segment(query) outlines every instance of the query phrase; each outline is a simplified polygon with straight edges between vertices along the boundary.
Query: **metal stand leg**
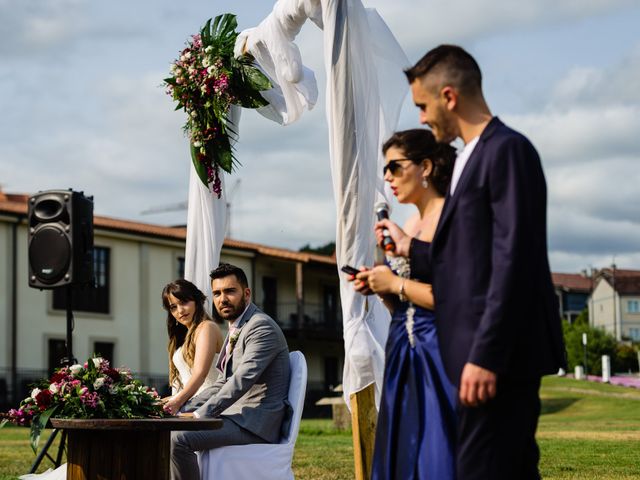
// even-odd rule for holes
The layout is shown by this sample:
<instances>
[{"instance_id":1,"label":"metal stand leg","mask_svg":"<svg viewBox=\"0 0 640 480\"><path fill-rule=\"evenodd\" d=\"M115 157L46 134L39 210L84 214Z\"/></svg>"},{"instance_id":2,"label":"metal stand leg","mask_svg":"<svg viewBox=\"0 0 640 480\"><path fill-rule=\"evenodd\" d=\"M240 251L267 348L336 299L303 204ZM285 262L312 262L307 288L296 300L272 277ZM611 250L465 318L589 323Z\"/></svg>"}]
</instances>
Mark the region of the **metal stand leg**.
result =
<instances>
[{"instance_id":1,"label":"metal stand leg","mask_svg":"<svg viewBox=\"0 0 640 480\"><path fill-rule=\"evenodd\" d=\"M56 460L54 464L56 469L57 468L61 465L62 461L62 456L66 448L65 448L67 436L67 431L62 429L62 433L57 455Z\"/></svg>"},{"instance_id":2,"label":"metal stand leg","mask_svg":"<svg viewBox=\"0 0 640 480\"><path fill-rule=\"evenodd\" d=\"M66 433L63 429L60 443L58 447L58 450L55 461L53 458L48 452L48 451L56 437L58 433L59 429L53 429L53 430L46 443L32 465L29 473L31 474L36 473L36 471L42 462L42 460L46 457L52 462L55 468L57 468L61 465L63 452L64 452L66 440Z\"/></svg>"}]
</instances>

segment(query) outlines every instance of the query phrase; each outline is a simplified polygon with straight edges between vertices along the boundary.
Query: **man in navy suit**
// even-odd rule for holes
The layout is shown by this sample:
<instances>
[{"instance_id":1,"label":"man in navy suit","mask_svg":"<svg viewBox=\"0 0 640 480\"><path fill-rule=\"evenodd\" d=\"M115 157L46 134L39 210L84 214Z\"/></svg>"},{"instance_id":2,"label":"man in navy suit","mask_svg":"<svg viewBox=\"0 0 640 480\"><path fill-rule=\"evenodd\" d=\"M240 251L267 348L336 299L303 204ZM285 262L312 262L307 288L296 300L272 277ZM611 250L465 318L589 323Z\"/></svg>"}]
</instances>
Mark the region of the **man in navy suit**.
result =
<instances>
[{"instance_id":1,"label":"man in navy suit","mask_svg":"<svg viewBox=\"0 0 640 480\"><path fill-rule=\"evenodd\" d=\"M555 372L566 363L557 301L552 284L547 252L546 211L546 184L539 156L527 138L508 127L492 115L482 93L480 69L474 58L459 46L443 45L430 51L414 66L406 71L415 104L420 110L420 121L431 128L437 140L448 143L460 136L466 146L458 155L449 192L432 244L409 238L395 225L388 221L378 222L377 229L389 229L397 244L396 254L409 256L413 278L428 279L432 274L440 348L448 376L459 388L457 467L457 480L480 479L537 479L539 453L534 437L540 410L539 389L541 376Z\"/></svg>"}]
</instances>

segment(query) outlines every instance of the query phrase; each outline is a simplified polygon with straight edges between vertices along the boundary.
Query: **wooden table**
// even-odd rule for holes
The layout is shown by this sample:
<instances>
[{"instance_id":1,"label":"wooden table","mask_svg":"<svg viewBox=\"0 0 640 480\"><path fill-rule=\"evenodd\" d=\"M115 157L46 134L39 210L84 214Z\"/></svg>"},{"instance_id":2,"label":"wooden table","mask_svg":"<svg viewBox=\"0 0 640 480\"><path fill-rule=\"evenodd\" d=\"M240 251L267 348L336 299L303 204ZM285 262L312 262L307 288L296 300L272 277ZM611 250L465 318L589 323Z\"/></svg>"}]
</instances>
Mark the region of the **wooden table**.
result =
<instances>
[{"instance_id":1,"label":"wooden table","mask_svg":"<svg viewBox=\"0 0 640 480\"><path fill-rule=\"evenodd\" d=\"M50 421L54 428L67 430L67 480L116 480L149 479L168 480L170 476L169 466L170 458L170 431L175 430L206 430L222 428L222 419L201 419L172 417L163 419L57 419L53 417Z\"/></svg>"}]
</instances>

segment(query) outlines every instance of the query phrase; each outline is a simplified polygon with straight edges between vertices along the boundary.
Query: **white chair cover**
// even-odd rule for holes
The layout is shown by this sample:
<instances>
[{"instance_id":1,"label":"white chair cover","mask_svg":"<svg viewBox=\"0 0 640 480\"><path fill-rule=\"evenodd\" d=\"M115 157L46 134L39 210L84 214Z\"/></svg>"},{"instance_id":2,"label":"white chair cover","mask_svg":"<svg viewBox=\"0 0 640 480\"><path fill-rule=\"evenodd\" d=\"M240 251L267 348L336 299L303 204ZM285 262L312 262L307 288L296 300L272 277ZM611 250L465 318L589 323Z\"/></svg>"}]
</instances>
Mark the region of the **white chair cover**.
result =
<instances>
[{"instance_id":1,"label":"white chair cover","mask_svg":"<svg viewBox=\"0 0 640 480\"><path fill-rule=\"evenodd\" d=\"M258 480L262 479L285 480L294 478L291 466L295 444L298 434L304 403L307 381L307 365L304 355L299 351L290 352L290 366L291 374L288 398L293 410L289 430L286 436L282 438L280 444L255 444L228 446L197 453L201 474L201 480L219 480L223 479L244 480Z\"/></svg>"}]
</instances>

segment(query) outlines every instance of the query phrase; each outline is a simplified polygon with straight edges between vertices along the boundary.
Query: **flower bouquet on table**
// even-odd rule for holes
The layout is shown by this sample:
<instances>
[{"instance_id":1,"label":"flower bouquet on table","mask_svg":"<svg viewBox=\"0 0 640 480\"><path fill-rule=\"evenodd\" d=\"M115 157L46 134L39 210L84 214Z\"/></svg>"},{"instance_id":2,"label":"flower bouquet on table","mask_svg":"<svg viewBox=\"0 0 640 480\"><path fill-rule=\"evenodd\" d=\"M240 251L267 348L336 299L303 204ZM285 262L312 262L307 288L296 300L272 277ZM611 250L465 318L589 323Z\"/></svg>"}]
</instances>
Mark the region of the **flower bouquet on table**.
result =
<instances>
[{"instance_id":1,"label":"flower bouquet on table","mask_svg":"<svg viewBox=\"0 0 640 480\"><path fill-rule=\"evenodd\" d=\"M229 122L229 111L232 104L248 108L260 108L268 103L259 93L272 88L268 78L254 65L251 57L234 58L234 48L237 36L237 23L235 15L225 14L208 20L199 34L193 35L180 55L170 67L171 76L164 80L167 92L177 104L176 110L183 109L188 114L184 129L190 139L192 161L200 179L206 186L210 186L220 199L221 191L220 168L230 174L237 161L233 154L229 133L237 133L232 129L237 127Z\"/></svg>"},{"instance_id":2,"label":"flower bouquet on table","mask_svg":"<svg viewBox=\"0 0 640 480\"><path fill-rule=\"evenodd\" d=\"M98 418L106 419L160 418L166 416L159 396L155 389L143 385L141 381L135 379L127 368L112 368L107 360L100 357L93 357L82 365L65 366L55 371L50 379L41 381L21 403L18 409L13 409L3 417L16 424L31 427L31 445L35 453L39 442L40 433L46 426L50 417L87 419Z\"/></svg>"}]
</instances>

